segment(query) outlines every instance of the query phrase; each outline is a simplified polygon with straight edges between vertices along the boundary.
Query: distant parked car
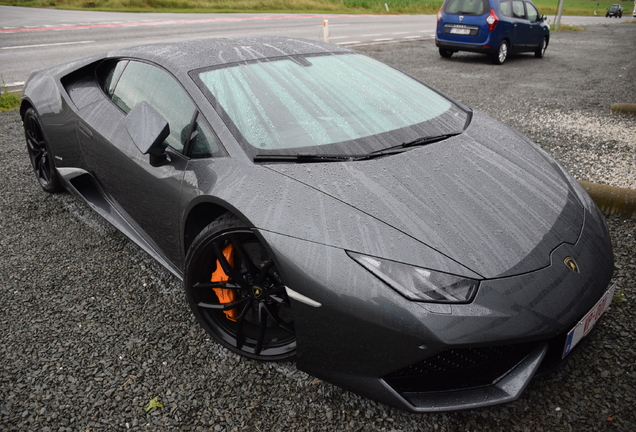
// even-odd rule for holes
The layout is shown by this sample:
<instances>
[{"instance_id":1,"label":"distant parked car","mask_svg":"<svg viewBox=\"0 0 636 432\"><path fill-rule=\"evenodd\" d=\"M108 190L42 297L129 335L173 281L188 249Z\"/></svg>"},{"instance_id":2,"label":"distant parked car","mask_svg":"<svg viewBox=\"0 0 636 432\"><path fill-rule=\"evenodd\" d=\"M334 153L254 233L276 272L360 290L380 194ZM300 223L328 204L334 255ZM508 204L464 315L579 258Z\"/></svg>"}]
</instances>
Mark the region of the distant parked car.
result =
<instances>
[{"instance_id":1,"label":"distant parked car","mask_svg":"<svg viewBox=\"0 0 636 432\"><path fill-rule=\"evenodd\" d=\"M636 17L636 6L633 12L633 17Z\"/></svg>"},{"instance_id":2,"label":"distant parked car","mask_svg":"<svg viewBox=\"0 0 636 432\"><path fill-rule=\"evenodd\" d=\"M549 26L546 21L548 17L540 15L534 4L529 0L445 0L437 16L436 44L442 57L450 58L454 52L463 51L484 53L490 56L493 63L498 65L503 64L510 52L534 52L537 58L542 58L548 45L550 37Z\"/></svg>"},{"instance_id":3,"label":"distant parked car","mask_svg":"<svg viewBox=\"0 0 636 432\"><path fill-rule=\"evenodd\" d=\"M606 13L606 17L611 17L622 18L623 10L623 8L621 4L612 4Z\"/></svg>"}]
</instances>

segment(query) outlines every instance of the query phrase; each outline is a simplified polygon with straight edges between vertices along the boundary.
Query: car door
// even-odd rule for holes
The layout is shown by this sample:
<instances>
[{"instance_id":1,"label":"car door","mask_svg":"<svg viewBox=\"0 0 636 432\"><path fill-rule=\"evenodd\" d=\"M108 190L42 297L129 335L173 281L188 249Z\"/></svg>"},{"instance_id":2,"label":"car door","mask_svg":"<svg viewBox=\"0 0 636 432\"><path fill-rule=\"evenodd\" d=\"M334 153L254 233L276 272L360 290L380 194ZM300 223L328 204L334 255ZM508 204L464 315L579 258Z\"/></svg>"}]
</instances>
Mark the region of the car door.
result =
<instances>
[{"instance_id":1,"label":"car door","mask_svg":"<svg viewBox=\"0 0 636 432\"><path fill-rule=\"evenodd\" d=\"M529 24L526 18L526 14L523 0L512 0L512 15L511 19L514 30L513 31L514 36L511 41L512 50L519 51L525 50L528 43Z\"/></svg>"},{"instance_id":2,"label":"car door","mask_svg":"<svg viewBox=\"0 0 636 432\"><path fill-rule=\"evenodd\" d=\"M187 142L186 137L197 112L194 104L179 83L169 73L154 65L136 61L120 61L109 66L103 86L107 96L107 104L98 109L100 115L93 115L90 124L83 123L79 125L79 134L84 155L91 172L122 214L140 234L154 243L161 253L180 268L182 257L180 233L180 207L181 185L189 159L182 153ZM132 140L125 125L126 114L141 101L146 101L168 121L171 133L166 139L168 160L154 167L150 162L149 156L141 153Z\"/></svg>"},{"instance_id":3,"label":"car door","mask_svg":"<svg viewBox=\"0 0 636 432\"><path fill-rule=\"evenodd\" d=\"M542 24L541 16L535 6L530 2L525 2L526 10L526 14L528 22L527 45L530 50L533 47L537 47L540 43L545 33Z\"/></svg>"}]
</instances>

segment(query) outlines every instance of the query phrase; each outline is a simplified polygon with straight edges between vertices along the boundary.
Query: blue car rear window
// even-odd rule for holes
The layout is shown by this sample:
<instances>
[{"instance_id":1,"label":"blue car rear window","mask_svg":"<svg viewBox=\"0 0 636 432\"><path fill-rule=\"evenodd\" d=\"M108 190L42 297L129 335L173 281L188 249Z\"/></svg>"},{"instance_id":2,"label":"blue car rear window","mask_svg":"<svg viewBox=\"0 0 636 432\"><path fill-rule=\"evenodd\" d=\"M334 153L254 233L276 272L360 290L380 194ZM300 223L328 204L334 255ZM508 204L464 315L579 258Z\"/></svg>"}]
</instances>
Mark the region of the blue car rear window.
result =
<instances>
[{"instance_id":1,"label":"blue car rear window","mask_svg":"<svg viewBox=\"0 0 636 432\"><path fill-rule=\"evenodd\" d=\"M490 9L490 5L488 0L447 0L444 4L443 9L445 13L451 14L474 15L482 15L488 13Z\"/></svg>"}]
</instances>

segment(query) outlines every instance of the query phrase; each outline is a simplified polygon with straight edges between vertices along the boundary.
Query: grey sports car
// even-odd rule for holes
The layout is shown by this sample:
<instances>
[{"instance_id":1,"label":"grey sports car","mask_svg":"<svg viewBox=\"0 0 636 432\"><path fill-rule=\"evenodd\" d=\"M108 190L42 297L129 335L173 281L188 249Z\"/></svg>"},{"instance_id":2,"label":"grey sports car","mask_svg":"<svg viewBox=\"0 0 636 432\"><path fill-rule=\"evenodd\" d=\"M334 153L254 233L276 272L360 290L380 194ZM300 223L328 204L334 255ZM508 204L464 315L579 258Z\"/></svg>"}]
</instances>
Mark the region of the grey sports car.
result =
<instances>
[{"instance_id":1,"label":"grey sports car","mask_svg":"<svg viewBox=\"0 0 636 432\"><path fill-rule=\"evenodd\" d=\"M384 64L342 47L306 40L268 37L202 40L125 49L34 72L25 85L21 109L28 150L36 176L45 192L72 191L184 282L186 297L201 326L219 343L244 356L262 360L296 359L297 367L317 377L398 408L418 412L472 408L515 400L534 376L558 365L593 327L612 300L613 253L603 217L580 185L552 158L519 133Z\"/></svg>"}]
</instances>

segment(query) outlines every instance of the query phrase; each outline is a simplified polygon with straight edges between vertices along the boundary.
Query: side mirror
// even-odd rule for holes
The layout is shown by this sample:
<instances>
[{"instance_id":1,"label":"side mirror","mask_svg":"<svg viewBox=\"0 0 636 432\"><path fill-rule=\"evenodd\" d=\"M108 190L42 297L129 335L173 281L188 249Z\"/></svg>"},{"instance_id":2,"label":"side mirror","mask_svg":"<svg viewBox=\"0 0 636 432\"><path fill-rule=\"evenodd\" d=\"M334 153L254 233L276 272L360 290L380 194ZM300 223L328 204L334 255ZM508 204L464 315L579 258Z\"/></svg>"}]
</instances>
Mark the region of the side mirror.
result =
<instances>
[{"instance_id":1,"label":"side mirror","mask_svg":"<svg viewBox=\"0 0 636 432\"><path fill-rule=\"evenodd\" d=\"M548 16L546 15L542 15L541 17L541 21L546 21L548 20Z\"/></svg>"},{"instance_id":2,"label":"side mirror","mask_svg":"<svg viewBox=\"0 0 636 432\"><path fill-rule=\"evenodd\" d=\"M159 159L165 160L165 151L166 145L163 141L168 137L170 132L168 123L165 118L150 105L146 102L142 101L133 108L126 116L125 122L128 133L136 146L142 154L150 154L151 160L151 164L155 165L160 162Z\"/></svg>"}]
</instances>

